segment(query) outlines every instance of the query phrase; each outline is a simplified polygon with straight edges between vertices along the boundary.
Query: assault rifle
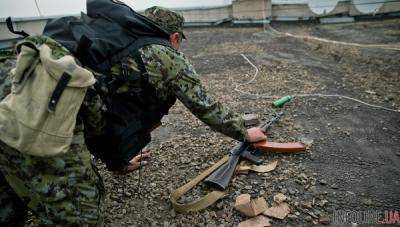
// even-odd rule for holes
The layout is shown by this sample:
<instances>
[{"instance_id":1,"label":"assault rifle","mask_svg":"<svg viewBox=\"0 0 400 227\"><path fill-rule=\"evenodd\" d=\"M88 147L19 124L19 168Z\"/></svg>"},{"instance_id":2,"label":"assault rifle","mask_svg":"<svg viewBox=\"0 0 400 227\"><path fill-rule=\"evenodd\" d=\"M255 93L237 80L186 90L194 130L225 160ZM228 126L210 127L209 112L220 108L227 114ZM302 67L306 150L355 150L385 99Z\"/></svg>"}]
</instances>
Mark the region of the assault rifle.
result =
<instances>
[{"instance_id":1,"label":"assault rifle","mask_svg":"<svg viewBox=\"0 0 400 227\"><path fill-rule=\"evenodd\" d=\"M258 165L262 163L263 161L251 153L252 147L251 143L247 142L241 142L240 144L233 148L230 152L228 161L217 169L203 181L210 186L223 190L226 189L235 171L240 158L246 159ZM260 126L261 130L265 132L276 122L282 117L283 113L284 112L280 112L269 121Z\"/></svg>"}]
</instances>

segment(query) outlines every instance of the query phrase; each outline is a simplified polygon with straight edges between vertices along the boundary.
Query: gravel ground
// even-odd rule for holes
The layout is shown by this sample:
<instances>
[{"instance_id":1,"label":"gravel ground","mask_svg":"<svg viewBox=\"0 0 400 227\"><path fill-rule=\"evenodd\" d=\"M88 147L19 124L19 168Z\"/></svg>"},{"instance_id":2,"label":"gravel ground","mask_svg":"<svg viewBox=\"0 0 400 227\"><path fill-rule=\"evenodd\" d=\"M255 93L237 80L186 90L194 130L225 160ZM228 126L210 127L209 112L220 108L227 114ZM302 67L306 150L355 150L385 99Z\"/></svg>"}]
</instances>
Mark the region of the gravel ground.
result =
<instances>
[{"instance_id":1,"label":"gravel ground","mask_svg":"<svg viewBox=\"0 0 400 227\"><path fill-rule=\"evenodd\" d=\"M212 131L187 111L182 104L177 103L163 122L163 127L154 132L151 146L154 156L151 164L142 171L141 186L138 192L138 172L128 176L113 176L100 165L108 194L106 204L106 226L146 225L199 225L235 225L246 219L233 209L235 197L242 193L250 193L253 197L263 196L271 206L274 194L281 192L288 196L292 213L284 220L273 220L273 224L279 226L317 225L319 218L335 222L339 211L375 211L400 210L400 182L398 176L400 172L400 137L398 132L400 128L400 113L378 110L341 98L296 98L282 109L285 113L284 119L272 129L268 138L272 141L304 141L312 145L306 153L292 155L268 154L264 156L265 162L280 160L277 169L269 173L236 176L228 190L228 196L204 211L192 214L178 214L174 212L169 201L169 196L172 191L200 173L228 152L236 144L232 140ZM280 36L260 28L209 28L187 30L188 41L183 45L183 51L189 56L207 88L222 102L234 110L243 113L258 113L262 119L269 119L276 110L271 107L271 99L265 99L239 93L234 90L236 84L246 82L253 76L254 70L240 54L245 54L260 70L259 75L252 84L241 86L241 90L253 93L280 96L290 94L318 93L347 95L374 104L396 109L400 109L400 52L380 49L345 47ZM272 24L276 29L297 34L317 35L326 30L321 37L345 41L350 40L342 37L352 37L351 42L390 44L400 44L399 27L400 19L383 21L373 21L342 25L288 24ZM191 201L208 191L207 187L201 184L184 198L185 203Z\"/></svg>"},{"instance_id":2,"label":"gravel ground","mask_svg":"<svg viewBox=\"0 0 400 227\"><path fill-rule=\"evenodd\" d=\"M197 175L218 160L232 148L236 142L211 130L193 116L178 102L163 121L163 126L154 132L151 147L153 154L151 165L143 169L139 186L137 172L126 176L117 176L105 170L102 164L98 163L107 190L105 226L171 226L197 226L214 225L233 226L246 219L233 209L236 196L242 193L248 193L255 197L263 196L271 206L273 197L279 191L287 196L291 212L284 220L272 220L273 226L306 226L318 224L319 219L335 224L339 211L377 211L400 210L400 140L400 113L379 110L342 98L296 98L282 109L271 108L272 99L243 94L235 90L236 85L251 80L255 70L240 54L247 56L260 70L258 77L251 83L239 87L243 92L270 96L315 93L347 95L371 103L395 109L400 109L400 51L334 45L282 36L261 28L224 28L187 29L188 41L184 43L183 50L192 61L206 87L222 102L234 110L243 113L255 113L265 120L271 118L276 111L284 111L285 117L271 129L269 136L270 141L303 141L311 145L305 153L289 155L271 153L264 155L265 163L278 160L278 167L270 173L241 175L235 177L225 198L203 211L191 214L176 214L172 208L168 197L172 191ZM277 30L302 35L312 35L342 41L399 45L400 41L399 18L381 21L367 21L350 24L325 25L311 24L276 23L271 25ZM198 198L210 190L204 185L200 185L182 199L187 202Z\"/></svg>"}]
</instances>

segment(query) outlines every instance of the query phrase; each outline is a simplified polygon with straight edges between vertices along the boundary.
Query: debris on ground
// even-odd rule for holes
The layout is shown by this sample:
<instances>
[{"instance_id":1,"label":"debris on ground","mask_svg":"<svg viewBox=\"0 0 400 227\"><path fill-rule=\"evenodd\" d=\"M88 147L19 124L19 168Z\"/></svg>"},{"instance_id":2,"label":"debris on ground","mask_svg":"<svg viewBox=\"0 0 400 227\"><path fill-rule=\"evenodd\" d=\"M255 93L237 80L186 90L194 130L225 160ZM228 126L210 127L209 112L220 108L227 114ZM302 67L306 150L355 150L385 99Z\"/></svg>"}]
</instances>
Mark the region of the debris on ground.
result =
<instances>
[{"instance_id":1,"label":"debris on ground","mask_svg":"<svg viewBox=\"0 0 400 227\"><path fill-rule=\"evenodd\" d=\"M260 124L259 116L256 114L245 114L243 117L245 124L246 127L251 127L252 125L252 127L256 126Z\"/></svg>"},{"instance_id":2,"label":"debris on ground","mask_svg":"<svg viewBox=\"0 0 400 227\"><path fill-rule=\"evenodd\" d=\"M321 217L319 219L319 224L325 225L329 225L331 222L329 217L325 216Z\"/></svg>"},{"instance_id":3,"label":"debris on ground","mask_svg":"<svg viewBox=\"0 0 400 227\"><path fill-rule=\"evenodd\" d=\"M258 173L265 173L270 172L276 169L278 162L278 160L276 160L266 165L248 165L247 162L241 162L241 163L236 169L236 173L239 174L248 174L250 170L251 171Z\"/></svg>"},{"instance_id":4,"label":"debris on ground","mask_svg":"<svg viewBox=\"0 0 400 227\"><path fill-rule=\"evenodd\" d=\"M274 206L266 209L263 213L264 215L275 218L280 219L284 219L290 212L291 211L288 204L286 203L281 203L279 204Z\"/></svg>"},{"instance_id":5,"label":"debris on ground","mask_svg":"<svg viewBox=\"0 0 400 227\"><path fill-rule=\"evenodd\" d=\"M250 169L251 169L251 166L245 165L240 165L238 166L237 166L236 170L236 174L248 174Z\"/></svg>"},{"instance_id":6,"label":"debris on ground","mask_svg":"<svg viewBox=\"0 0 400 227\"><path fill-rule=\"evenodd\" d=\"M282 193L279 193L275 195L274 198L273 198L276 203L279 204L285 201L286 201L287 197Z\"/></svg>"},{"instance_id":7,"label":"debris on ground","mask_svg":"<svg viewBox=\"0 0 400 227\"><path fill-rule=\"evenodd\" d=\"M250 169L252 171L259 173L265 173L275 170L278 164L278 160L276 160L266 165L252 165Z\"/></svg>"},{"instance_id":8,"label":"debris on ground","mask_svg":"<svg viewBox=\"0 0 400 227\"><path fill-rule=\"evenodd\" d=\"M266 227L271 226L270 219L262 215L260 215L253 218L247 220L240 223L239 223L237 227Z\"/></svg>"},{"instance_id":9,"label":"debris on ground","mask_svg":"<svg viewBox=\"0 0 400 227\"><path fill-rule=\"evenodd\" d=\"M254 217L264 212L267 208L267 204L264 198L260 197L252 200L250 194L243 194L241 195L240 195L236 198L235 207L236 210L248 217Z\"/></svg>"}]
</instances>

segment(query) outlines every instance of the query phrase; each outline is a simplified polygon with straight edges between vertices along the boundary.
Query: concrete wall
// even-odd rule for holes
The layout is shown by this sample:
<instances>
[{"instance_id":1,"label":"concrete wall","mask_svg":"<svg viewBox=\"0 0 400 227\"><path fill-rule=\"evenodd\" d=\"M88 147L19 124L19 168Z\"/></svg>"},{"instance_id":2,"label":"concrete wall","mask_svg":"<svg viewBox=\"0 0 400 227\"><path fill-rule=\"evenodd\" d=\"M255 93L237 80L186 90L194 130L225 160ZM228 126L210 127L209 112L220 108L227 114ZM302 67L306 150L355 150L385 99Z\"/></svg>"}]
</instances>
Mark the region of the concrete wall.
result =
<instances>
[{"instance_id":1,"label":"concrete wall","mask_svg":"<svg viewBox=\"0 0 400 227\"><path fill-rule=\"evenodd\" d=\"M271 5L271 0L234 0L232 3L233 18L235 19L242 20L261 20L266 18L270 16L271 15L271 11L266 7Z\"/></svg>"},{"instance_id":2,"label":"concrete wall","mask_svg":"<svg viewBox=\"0 0 400 227\"><path fill-rule=\"evenodd\" d=\"M185 18L187 23L195 23L200 22L211 23L219 21L227 18L231 18L232 16L232 8L230 4L226 6L207 8L187 9L178 9L179 12L182 13Z\"/></svg>"},{"instance_id":3,"label":"concrete wall","mask_svg":"<svg viewBox=\"0 0 400 227\"><path fill-rule=\"evenodd\" d=\"M399 12L400 10L400 2L392 1L390 2L389 0L389 2L382 4L382 6L378 8L376 12L371 13L359 12L361 11L357 9L357 7L352 4L349 5L349 14L350 16L354 16L367 15L387 13L394 12Z\"/></svg>"},{"instance_id":4,"label":"concrete wall","mask_svg":"<svg viewBox=\"0 0 400 227\"><path fill-rule=\"evenodd\" d=\"M314 18L317 17L334 15L341 14L346 14L349 12L349 8L350 6L349 2L339 2L334 9L323 14L317 14L312 11L308 5L309 4L286 4L272 5L272 20L306 20L310 18Z\"/></svg>"},{"instance_id":5,"label":"concrete wall","mask_svg":"<svg viewBox=\"0 0 400 227\"><path fill-rule=\"evenodd\" d=\"M314 18L335 15L349 15L351 16L366 15L366 12L361 12L353 5L358 3L357 0L340 0L335 6L320 14L314 13L306 1L283 1L276 4L277 0L233 0L232 5L219 8L201 9L192 9L180 10L184 15L186 19L189 23L197 22L204 22L215 21L227 18L231 18L235 20L262 20L266 19L277 20L306 20L310 18ZM380 5L383 5L377 10L375 14L395 12L400 12L400 2L389 1ZM384 0L375 0L378 2L382 2ZM321 3L322 5L326 5L328 3Z\"/></svg>"}]
</instances>

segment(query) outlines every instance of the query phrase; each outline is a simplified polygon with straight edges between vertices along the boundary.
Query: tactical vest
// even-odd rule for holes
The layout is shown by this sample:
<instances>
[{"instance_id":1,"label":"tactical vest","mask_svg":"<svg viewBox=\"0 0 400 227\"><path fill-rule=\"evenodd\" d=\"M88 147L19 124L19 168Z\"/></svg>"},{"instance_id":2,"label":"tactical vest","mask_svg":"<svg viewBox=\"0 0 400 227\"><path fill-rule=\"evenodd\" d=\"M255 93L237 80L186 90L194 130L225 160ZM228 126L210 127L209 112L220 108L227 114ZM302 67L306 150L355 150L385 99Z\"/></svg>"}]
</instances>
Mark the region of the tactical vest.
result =
<instances>
[{"instance_id":1,"label":"tactical vest","mask_svg":"<svg viewBox=\"0 0 400 227\"><path fill-rule=\"evenodd\" d=\"M87 0L87 15L82 13L81 18L71 17L64 17L49 22L44 29L44 35L51 37L66 47L82 64L98 73L96 77L95 92L99 94L107 109L103 114L106 121L106 125L103 135L86 136L86 142L91 153L104 161L110 170L117 170L122 168L151 141L150 131L157 126L162 118L176 101L175 96L163 101L159 100L155 91L149 84L146 70L138 50L144 46L156 44L171 47L169 41L169 34L155 23L149 19L136 13L129 7L119 1L105 0ZM128 72L125 62L128 57L133 57L139 65L140 72L137 76ZM124 93L117 93L118 88L126 83L139 85ZM111 77L111 67L120 63L122 73L118 77Z\"/></svg>"}]
</instances>

